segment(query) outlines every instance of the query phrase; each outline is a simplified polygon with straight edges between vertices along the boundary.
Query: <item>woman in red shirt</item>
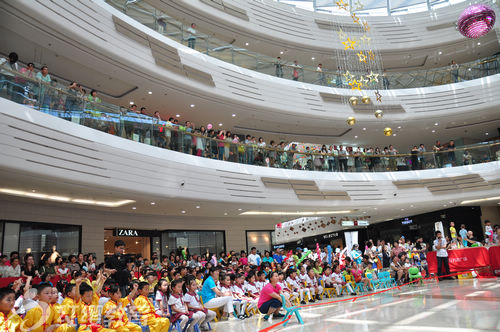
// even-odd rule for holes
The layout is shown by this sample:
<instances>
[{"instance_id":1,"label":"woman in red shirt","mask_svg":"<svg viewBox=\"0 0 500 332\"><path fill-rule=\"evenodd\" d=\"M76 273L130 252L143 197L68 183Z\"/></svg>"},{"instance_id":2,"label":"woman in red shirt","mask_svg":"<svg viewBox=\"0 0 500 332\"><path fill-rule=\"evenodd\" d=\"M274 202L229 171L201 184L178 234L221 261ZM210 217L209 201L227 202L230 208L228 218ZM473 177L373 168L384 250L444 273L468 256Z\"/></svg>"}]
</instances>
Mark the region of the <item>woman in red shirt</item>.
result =
<instances>
[{"instance_id":1,"label":"woman in red shirt","mask_svg":"<svg viewBox=\"0 0 500 332\"><path fill-rule=\"evenodd\" d=\"M284 317L284 315L279 313L279 311L282 307L281 288L278 284L279 277L277 272L270 272L269 276L269 283L261 290L258 302L258 308L261 313L265 314L264 319L268 320L272 314L276 318ZM292 305L285 298L287 307Z\"/></svg>"}]
</instances>

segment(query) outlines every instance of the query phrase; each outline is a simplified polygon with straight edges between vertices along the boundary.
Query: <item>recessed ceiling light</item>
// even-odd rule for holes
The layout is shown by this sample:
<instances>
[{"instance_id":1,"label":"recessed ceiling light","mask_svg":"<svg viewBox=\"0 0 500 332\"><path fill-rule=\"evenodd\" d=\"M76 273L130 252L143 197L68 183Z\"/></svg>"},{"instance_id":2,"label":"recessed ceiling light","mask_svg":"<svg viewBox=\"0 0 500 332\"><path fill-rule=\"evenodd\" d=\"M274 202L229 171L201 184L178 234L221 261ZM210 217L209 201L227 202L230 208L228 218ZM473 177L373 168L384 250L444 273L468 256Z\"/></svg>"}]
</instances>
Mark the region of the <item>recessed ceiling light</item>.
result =
<instances>
[{"instance_id":1,"label":"recessed ceiling light","mask_svg":"<svg viewBox=\"0 0 500 332\"><path fill-rule=\"evenodd\" d=\"M415 205L411 205L409 206L413 208L414 206Z\"/></svg>"},{"instance_id":2,"label":"recessed ceiling light","mask_svg":"<svg viewBox=\"0 0 500 332\"><path fill-rule=\"evenodd\" d=\"M394 132L393 136L397 136L396 132L395 134Z\"/></svg>"},{"instance_id":3,"label":"recessed ceiling light","mask_svg":"<svg viewBox=\"0 0 500 332\"><path fill-rule=\"evenodd\" d=\"M220 123L219 122L219 126L222 126L224 124Z\"/></svg>"},{"instance_id":4,"label":"recessed ceiling light","mask_svg":"<svg viewBox=\"0 0 500 332\"><path fill-rule=\"evenodd\" d=\"M399 129L401 129L401 126L396 127Z\"/></svg>"},{"instance_id":5,"label":"recessed ceiling light","mask_svg":"<svg viewBox=\"0 0 500 332\"><path fill-rule=\"evenodd\" d=\"M177 119L179 117L181 116L178 114L176 114Z\"/></svg>"},{"instance_id":6,"label":"recessed ceiling light","mask_svg":"<svg viewBox=\"0 0 500 332\"><path fill-rule=\"evenodd\" d=\"M282 51L280 51L281 56L284 52Z\"/></svg>"},{"instance_id":7,"label":"recessed ceiling light","mask_svg":"<svg viewBox=\"0 0 500 332\"><path fill-rule=\"evenodd\" d=\"M238 211L242 211L241 207L240 209L239 207Z\"/></svg>"},{"instance_id":8,"label":"recessed ceiling light","mask_svg":"<svg viewBox=\"0 0 500 332\"><path fill-rule=\"evenodd\" d=\"M181 213L184 214L187 212L184 210L182 210Z\"/></svg>"},{"instance_id":9,"label":"recessed ceiling light","mask_svg":"<svg viewBox=\"0 0 500 332\"><path fill-rule=\"evenodd\" d=\"M130 101L129 104L132 105L135 103L132 101Z\"/></svg>"},{"instance_id":10,"label":"recessed ceiling light","mask_svg":"<svg viewBox=\"0 0 500 332\"><path fill-rule=\"evenodd\" d=\"M149 203L152 205L153 205L157 204L154 202Z\"/></svg>"},{"instance_id":11,"label":"recessed ceiling light","mask_svg":"<svg viewBox=\"0 0 500 332\"><path fill-rule=\"evenodd\" d=\"M247 42L246 41L245 46L248 46L250 44Z\"/></svg>"},{"instance_id":12,"label":"recessed ceiling light","mask_svg":"<svg viewBox=\"0 0 500 332\"><path fill-rule=\"evenodd\" d=\"M479 42L476 44L479 46L482 44Z\"/></svg>"},{"instance_id":13,"label":"recessed ceiling light","mask_svg":"<svg viewBox=\"0 0 500 332\"><path fill-rule=\"evenodd\" d=\"M32 192L35 193L37 191L34 189L32 189Z\"/></svg>"},{"instance_id":14,"label":"recessed ceiling light","mask_svg":"<svg viewBox=\"0 0 500 332\"><path fill-rule=\"evenodd\" d=\"M226 213L225 211L224 215L228 215L227 211Z\"/></svg>"},{"instance_id":15,"label":"recessed ceiling light","mask_svg":"<svg viewBox=\"0 0 500 332\"><path fill-rule=\"evenodd\" d=\"M354 136L355 139L359 138L357 137L359 136Z\"/></svg>"},{"instance_id":16,"label":"recessed ceiling light","mask_svg":"<svg viewBox=\"0 0 500 332\"><path fill-rule=\"evenodd\" d=\"M485 135L489 135L489 133L485 133Z\"/></svg>"},{"instance_id":17,"label":"recessed ceiling light","mask_svg":"<svg viewBox=\"0 0 500 332\"><path fill-rule=\"evenodd\" d=\"M190 107L193 108L195 107L195 104L191 104Z\"/></svg>"},{"instance_id":18,"label":"recessed ceiling light","mask_svg":"<svg viewBox=\"0 0 500 332\"><path fill-rule=\"evenodd\" d=\"M432 133L435 133L437 131L433 130L432 129Z\"/></svg>"},{"instance_id":19,"label":"recessed ceiling light","mask_svg":"<svg viewBox=\"0 0 500 332\"><path fill-rule=\"evenodd\" d=\"M436 123L433 124L436 126L438 126L440 124L436 122Z\"/></svg>"},{"instance_id":20,"label":"recessed ceiling light","mask_svg":"<svg viewBox=\"0 0 500 332\"><path fill-rule=\"evenodd\" d=\"M367 131L366 130L365 126L364 128L362 128L363 131Z\"/></svg>"},{"instance_id":21,"label":"recessed ceiling light","mask_svg":"<svg viewBox=\"0 0 500 332\"><path fill-rule=\"evenodd\" d=\"M446 207L448 205L444 204L443 207Z\"/></svg>"},{"instance_id":22,"label":"recessed ceiling light","mask_svg":"<svg viewBox=\"0 0 500 332\"><path fill-rule=\"evenodd\" d=\"M442 51L439 51L438 54L441 55L442 55Z\"/></svg>"},{"instance_id":23,"label":"recessed ceiling light","mask_svg":"<svg viewBox=\"0 0 500 332\"><path fill-rule=\"evenodd\" d=\"M405 211L405 209L401 208L401 211Z\"/></svg>"},{"instance_id":24,"label":"recessed ceiling light","mask_svg":"<svg viewBox=\"0 0 500 332\"><path fill-rule=\"evenodd\" d=\"M315 57L310 58L313 60L315 60Z\"/></svg>"},{"instance_id":25,"label":"recessed ceiling light","mask_svg":"<svg viewBox=\"0 0 500 332\"><path fill-rule=\"evenodd\" d=\"M133 210L136 210L136 207L132 207Z\"/></svg>"},{"instance_id":26,"label":"recessed ceiling light","mask_svg":"<svg viewBox=\"0 0 500 332\"><path fill-rule=\"evenodd\" d=\"M152 93L152 91L149 91L148 94L151 95Z\"/></svg>"},{"instance_id":27,"label":"recessed ceiling light","mask_svg":"<svg viewBox=\"0 0 500 332\"><path fill-rule=\"evenodd\" d=\"M236 117L236 113L235 115L233 112L232 117Z\"/></svg>"},{"instance_id":28,"label":"recessed ceiling light","mask_svg":"<svg viewBox=\"0 0 500 332\"><path fill-rule=\"evenodd\" d=\"M196 209L199 209L201 207L198 205L197 204Z\"/></svg>"}]
</instances>

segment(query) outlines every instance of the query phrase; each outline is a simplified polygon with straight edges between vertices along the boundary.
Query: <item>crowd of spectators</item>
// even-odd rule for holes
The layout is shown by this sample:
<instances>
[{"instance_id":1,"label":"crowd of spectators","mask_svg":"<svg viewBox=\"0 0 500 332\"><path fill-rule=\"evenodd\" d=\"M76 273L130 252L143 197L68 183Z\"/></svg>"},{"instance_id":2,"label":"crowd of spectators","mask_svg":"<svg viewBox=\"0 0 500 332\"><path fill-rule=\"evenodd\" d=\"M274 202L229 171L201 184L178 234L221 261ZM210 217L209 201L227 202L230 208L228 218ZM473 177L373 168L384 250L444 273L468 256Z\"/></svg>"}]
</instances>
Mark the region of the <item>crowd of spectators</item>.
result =
<instances>
[{"instance_id":1,"label":"crowd of spectators","mask_svg":"<svg viewBox=\"0 0 500 332\"><path fill-rule=\"evenodd\" d=\"M122 121L118 121L107 112L96 90L91 90L89 94L80 84L73 82L66 86L62 86L50 76L48 67L43 65L37 73L33 63L28 63L26 67L19 66L18 55L12 51L7 59L0 59L0 73L3 80L12 84L3 83L2 88L7 89L11 99L19 103L32 104L38 103L41 109L60 111L60 117L113 134L122 136L133 140L203 157L254 165L303 170L352 172L414 170L477 163L470 151L465 150L457 154L453 139L444 145L438 140L430 149L421 144L401 153L391 145L384 147L358 147L338 145L323 145L269 140L267 143L264 138L232 132L221 128L217 129L211 124L197 126L191 121L180 122L177 116L165 118L157 111L151 116L146 107L139 108L135 104L127 108L122 108ZM52 87L34 84L38 81L48 84ZM72 112L82 113L75 117ZM490 157L486 156L483 161L489 161ZM276 71L280 69L278 60ZM13 72L17 72L20 76L14 76Z\"/></svg>"},{"instance_id":2,"label":"crowd of spectators","mask_svg":"<svg viewBox=\"0 0 500 332\"><path fill-rule=\"evenodd\" d=\"M0 257L0 273L2 277L13 277L13 282L6 288L0 289L0 304L4 296L11 296L11 306L0 306L6 317L21 317L18 323L30 327L45 316L47 326L73 328L75 317L80 326L93 326L101 332L104 326L122 332L123 325L133 331L139 331L141 325L148 325L151 331L162 331L171 324L179 324L192 330L196 324L207 330L210 322L217 318L242 320L260 312L267 319L283 317L280 311L283 301L303 304L319 301L325 296L347 296L374 290L379 275L388 270L395 286L409 282L409 269L416 267L424 276L429 275L426 260L427 251L431 249L420 236L414 242L401 236L396 242L367 240L363 248L356 244L349 248L327 246L311 250L299 248L287 252L283 249L260 253L253 247L248 254L244 251L215 254L191 255L188 248L180 248L169 256L160 257L154 252L150 260L140 256L124 255L125 243L119 239L114 245L115 253L99 265L94 255L72 255L65 259L56 254L44 255L38 267L31 253L26 254L21 266L18 252L12 252L9 259L4 255ZM458 233L451 222L447 239L438 232L432 248L438 252L438 260L445 262L445 269L448 274L447 250L480 245L479 241L462 224ZM484 245L500 245L500 225L493 226L486 220ZM40 315L48 306L56 312L47 316ZM116 319L120 314L124 318L119 325ZM438 276L444 275L438 266Z\"/></svg>"}]
</instances>

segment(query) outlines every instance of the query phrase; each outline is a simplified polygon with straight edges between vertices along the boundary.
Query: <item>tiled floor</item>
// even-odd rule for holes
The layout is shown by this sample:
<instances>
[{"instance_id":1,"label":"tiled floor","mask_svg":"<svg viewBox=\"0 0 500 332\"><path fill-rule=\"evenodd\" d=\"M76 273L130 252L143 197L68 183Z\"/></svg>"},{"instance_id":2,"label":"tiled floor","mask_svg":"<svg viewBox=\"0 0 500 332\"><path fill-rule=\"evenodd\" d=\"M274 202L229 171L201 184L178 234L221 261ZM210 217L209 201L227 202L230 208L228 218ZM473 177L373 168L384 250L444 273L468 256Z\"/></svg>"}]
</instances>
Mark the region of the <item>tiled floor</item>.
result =
<instances>
[{"instance_id":1,"label":"tiled floor","mask_svg":"<svg viewBox=\"0 0 500 332\"><path fill-rule=\"evenodd\" d=\"M496 331L500 330L500 279L476 279L472 280L454 280L428 283L424 286L406 286L399 290L351 301L304 308L301 311L305 324L300 326L294 317L286 327L276 327L272 331L288 331L315 332L338 331L347 332L351 331L362 332L374 331L395 332L427 331L432 332L465 332ZM272 322L264 321L259 315L242 321L231 321L215 323L211 326L216 332L243 331L258 331L280 321L276 319ZM326 303L330 300L322 300Z\"/></svg>"}]
</instances>

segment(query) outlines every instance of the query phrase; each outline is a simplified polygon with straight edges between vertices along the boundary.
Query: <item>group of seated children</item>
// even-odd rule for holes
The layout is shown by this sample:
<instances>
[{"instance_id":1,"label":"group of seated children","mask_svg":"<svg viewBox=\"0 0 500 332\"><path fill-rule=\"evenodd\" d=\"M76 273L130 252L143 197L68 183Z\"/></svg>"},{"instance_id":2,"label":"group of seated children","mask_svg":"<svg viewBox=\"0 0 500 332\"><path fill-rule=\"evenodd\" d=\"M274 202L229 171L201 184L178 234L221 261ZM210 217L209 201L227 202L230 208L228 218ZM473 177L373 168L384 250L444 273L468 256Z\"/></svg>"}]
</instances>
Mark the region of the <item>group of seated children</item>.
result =
<instances>
[{"instance_id":1,"label":"group of seated children","mask_svg":"<svg viewBox=\"0 0 500 332\"><path fill-rule=\"evenodd\" d=\"M21 299L33 291L28 281L24 289L24 296L21 291L16 292L16 287L0 288L0 324L8 331L12 332L23 331L46 332L72 332L88 330L95 332L142 332L141 326L148 326L151 332L169 331L169 325L179 322L181 329L193 332L197 323L202 330L209 330L207 323L214 319L215 313L204 308L197 293L198 284L192 275L182 279L173 280L170 285L164 278L157 282L155 302L151 300L150 286L148 282L133 281L130 285L130 292L126 297L122 297L121 288L113 281L108 279L100 271L95 281L91 282L80 277L70 283L64 282L58 283L58 287L54 287L49 283L42 283L36 286L36 296L32 299ZM16 298L21 300L25 313L20 316L15 309Z\"/></svg>"}]
</instances>

